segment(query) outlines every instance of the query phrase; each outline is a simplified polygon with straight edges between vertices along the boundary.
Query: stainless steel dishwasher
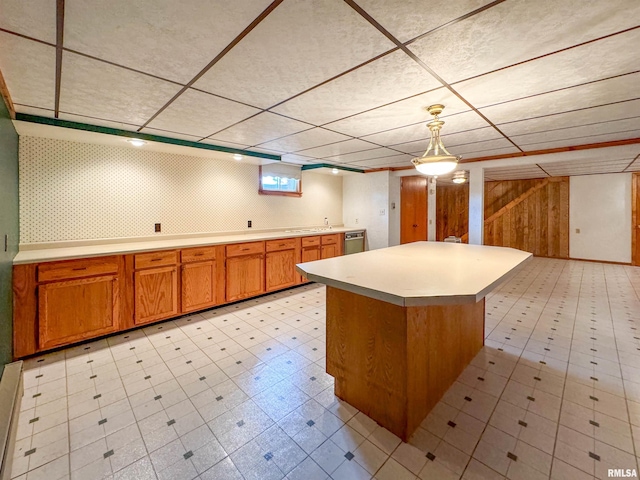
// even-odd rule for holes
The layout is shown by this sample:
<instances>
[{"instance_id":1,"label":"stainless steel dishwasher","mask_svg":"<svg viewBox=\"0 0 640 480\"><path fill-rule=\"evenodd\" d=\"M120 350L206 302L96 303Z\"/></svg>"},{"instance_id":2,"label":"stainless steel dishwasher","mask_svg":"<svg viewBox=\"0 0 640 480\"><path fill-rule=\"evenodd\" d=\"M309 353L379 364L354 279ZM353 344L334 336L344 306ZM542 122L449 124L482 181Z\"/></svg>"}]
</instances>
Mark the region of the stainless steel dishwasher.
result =
<instances>
[{"instance_id":1,"label":"stainless steel dishwasher","mask_svg":"<svg viewBox=\"0 0 640 480\"><path fill-rule=\"evenodd\" d=\"M344 253L345 255L363 252L365 249L365 230L361 230L357 231L345 232L344 249Z\"/></svg>"}]
</instances>

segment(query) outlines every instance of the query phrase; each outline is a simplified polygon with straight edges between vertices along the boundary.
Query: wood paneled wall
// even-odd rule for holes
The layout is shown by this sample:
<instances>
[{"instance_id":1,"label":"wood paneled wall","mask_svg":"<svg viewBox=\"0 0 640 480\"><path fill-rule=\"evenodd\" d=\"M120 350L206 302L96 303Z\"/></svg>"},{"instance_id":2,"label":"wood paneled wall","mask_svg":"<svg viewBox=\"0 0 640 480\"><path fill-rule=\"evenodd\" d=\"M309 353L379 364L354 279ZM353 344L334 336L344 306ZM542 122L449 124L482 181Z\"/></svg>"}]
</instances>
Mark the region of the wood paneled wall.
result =
<instances>
[{"instance_id":1,"label":"wood paneled wall","mask_svg":"<svg viewBox=\"0 0 640 480\"><path fill-rule=\"evenodd\" d=\"M569 258L569 177L554 177L546 179L516 180L485 183L485 221L484 244L516 248L531 252L535 255L558 258ZM462 236L468 232L468 185L459 186L437 186L437 239L441 240L450 235Z\"/></svg>"},{"instance_id":2,"label":"wood paneled wall","mask_svg":"<svg viewBox=\"0 0 640 480\"><path fill-rule=\"evenodd\" d=\"M454 236L461 237L468 232L468 216L469 188L468 183L460 185L445 185L436 187L436 240L440 241L449 236Z\"/></svg>"}]
</instances>

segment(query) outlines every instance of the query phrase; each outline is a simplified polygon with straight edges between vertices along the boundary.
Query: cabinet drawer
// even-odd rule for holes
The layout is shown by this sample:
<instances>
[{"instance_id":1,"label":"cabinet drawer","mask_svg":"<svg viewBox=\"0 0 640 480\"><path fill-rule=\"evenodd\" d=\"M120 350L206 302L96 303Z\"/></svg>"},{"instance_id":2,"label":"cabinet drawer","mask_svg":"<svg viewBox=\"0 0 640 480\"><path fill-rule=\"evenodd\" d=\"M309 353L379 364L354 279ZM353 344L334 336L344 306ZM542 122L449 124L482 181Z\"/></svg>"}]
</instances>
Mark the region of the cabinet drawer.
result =
<instances>
[{"instance_id":1,"label":"cabinet drawer","mask_svg":"<svg viewBox=\"0 0 640 480\"><path fill-rule=\"evenodd\" d=\"M170 251L162 251L139 254L135 255L134 263L135 265L135 269L139 269L171 265L175 265L177 262L177 251L174 250Z\"/></svg>"},{"instance_id":2,"label":"cabinet drawer","mask_svg":"<svg viewBox=\"0 0 640 480\"><path fill-rule=\"evenodd\" d=\"M338 244L340 235L338 234L333 234L331 235L324 235L320 238L322 238L322 245Z\"/></svg>"},{"instance_id":3,"label":"cabinet drawer","mask_svg":"<svg viewBox=\"0 0 640 480\"><path fill-rule=\"evenodd\" d=\"M196 261L213 260L215 259L215 247L199 247L195 248L183 249L181 252L181 261L184 263L192 262Z\"/></svg>"},{"instance_id":4,"label":"cabinet drawer","mask_svg":"<svg viewBox=\"0 0 640 480\"><path fill-rule=\"evenodd\" d=\"M79 278L97 275L110 274L114 274L118 272L118 259L114 256L103 257L92 259L83 259L39 264L37 269L38 281L41 282Z\"/></svg>"},{"instance_id":5,"label":"cabinet drawer","mask_svg":"<svg viewBox=\"0 0 640 480\"><path fill-rule=\"evenodd\" d=\"M318 236L311 236L309 237L302 237L302 247L319 246L320 244L320 237Z\"/></svg>"},{"instance_id":6,"label":"cabinet drawer","mask_svg":"<svg viewBox=\"0 0 640 480\"><path fill-rule=\"evenodd\" d=\"M254 254L264 253L265 246L263 242L254 242L250 243L246 243L229 245L226 248L226 256L231 257Z\"/></svg>"},{"instance_id":7,"label":"cabinet drawer","mask_svg":"<svg viewBox=\"0 0 640 480\"><path fill-rule=\"evenodd\" d=\"M266 251L269 252L294 249L296 248L296 238L289 238L287 239L271 240L266 242Z\"/></svg>"}]
</instances>

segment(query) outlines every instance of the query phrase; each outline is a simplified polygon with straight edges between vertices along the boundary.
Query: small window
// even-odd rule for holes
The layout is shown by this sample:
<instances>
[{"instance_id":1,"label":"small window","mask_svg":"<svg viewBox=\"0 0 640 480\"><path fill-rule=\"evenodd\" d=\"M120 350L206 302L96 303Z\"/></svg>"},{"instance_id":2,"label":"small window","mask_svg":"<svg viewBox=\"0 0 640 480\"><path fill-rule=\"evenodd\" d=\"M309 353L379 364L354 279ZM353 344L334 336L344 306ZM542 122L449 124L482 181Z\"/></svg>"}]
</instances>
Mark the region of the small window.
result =
<instances>
[{"instance_id":1,"label":"small window","mask_svg":"<svg viewBox=\"0 0 640 480\"><path fill-rule=\"evenodd\" d=\"M275 163L265 165L260 167L260 181L259 194L273 195L294 196L298 197L302 196L301 168L298 166L279 163Z\"/></svg>"}]
</instances>

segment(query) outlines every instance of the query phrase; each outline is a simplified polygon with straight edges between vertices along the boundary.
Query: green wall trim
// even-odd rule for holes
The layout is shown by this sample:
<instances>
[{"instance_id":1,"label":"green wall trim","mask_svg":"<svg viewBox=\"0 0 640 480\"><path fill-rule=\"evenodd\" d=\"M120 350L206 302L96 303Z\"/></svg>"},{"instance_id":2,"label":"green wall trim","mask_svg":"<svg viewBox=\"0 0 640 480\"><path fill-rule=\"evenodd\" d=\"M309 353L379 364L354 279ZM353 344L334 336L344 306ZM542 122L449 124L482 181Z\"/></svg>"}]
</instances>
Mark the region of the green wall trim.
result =
<instances>
[{"instance_id":1,"label":"green wall trim","mask_svg":"<svg viewBox=\"0 0 640 480\"><path fill-rule=\"evenodd\" d=\"M330 169L337 168L335 169L346 171L358 173L365 173L365 171L360 169L349 167L324 163L319 164L313 164L303 165L301 169L303 171L307 170L311 170L321 168L332 168Z\"/></svg>"},{"instance_id":2,"label":"green wall trim","mask_svg":"<svg viewBox=\"0 0 640 480\"><path fill-rule=\"evenodd\" d=\"M5 104L0 97L0 374L4 365L12 360L12 324L13 320L12 307L12 271L13 259L18 252L19 238L19 192L18 135L12 122ZM7 235L7 252L4 247L5 235Z\"/></svg>"},{"instance_id":3,"label":"green wall trim","mask_svg":"<svg viewBox=\"0 0 640 480\"><path fill-rule=\"evenodd\" d=\"M248 156L270 160L281 161L281 155L270 154L203 143L180 139L130 131L58 119L32 115L17 112L15 120L81 130L129 138L136 138L149 141L196 148L207 150L233 154L237 153Z\"/></svg>"}]
</instances>

